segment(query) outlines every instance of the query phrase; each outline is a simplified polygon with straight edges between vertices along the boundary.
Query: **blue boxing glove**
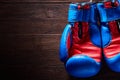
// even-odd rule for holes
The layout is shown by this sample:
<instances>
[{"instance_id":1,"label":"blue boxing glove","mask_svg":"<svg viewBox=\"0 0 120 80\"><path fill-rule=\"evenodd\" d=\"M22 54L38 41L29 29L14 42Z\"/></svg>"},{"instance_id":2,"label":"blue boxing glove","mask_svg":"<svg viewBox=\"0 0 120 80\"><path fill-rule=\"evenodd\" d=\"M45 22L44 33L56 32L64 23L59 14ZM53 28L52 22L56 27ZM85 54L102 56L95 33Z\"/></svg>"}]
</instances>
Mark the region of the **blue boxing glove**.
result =
<instances>
[{"instance_id":1,"label":"blue boxing glove","mask_svg":"<svg viewBox=\"0 0 120 80\"><path fill-rule=\"evenodd\" d=\"M103 47L103 51L106 62L111 70L115 71L116 72L120 72L120 0L114 0L113 2L109 1L108 2L100 3L97 5L100 16L101 28L100 26L101 30L102 44L103 44L102 47Z\"/></svg>"},{"instance_id":2,"label":"blue boxing glove","mask_svg":"<svg viewBox=\"0 0 120 80\"><path fill-rule=\"evenodd\" d=\"M81 78L85 78L90 77L95 75L99 72L100 68L101 60L101 44L100 31L97 24L96 9L95 5L85 4L81 4L78 3L74 4L70 4L68 16L68 20L69 24L67 24L62 34L60 44L60 58L62 62L64 62L66 70L70 75L76 77Z\"/></svg>"}]
</instances>

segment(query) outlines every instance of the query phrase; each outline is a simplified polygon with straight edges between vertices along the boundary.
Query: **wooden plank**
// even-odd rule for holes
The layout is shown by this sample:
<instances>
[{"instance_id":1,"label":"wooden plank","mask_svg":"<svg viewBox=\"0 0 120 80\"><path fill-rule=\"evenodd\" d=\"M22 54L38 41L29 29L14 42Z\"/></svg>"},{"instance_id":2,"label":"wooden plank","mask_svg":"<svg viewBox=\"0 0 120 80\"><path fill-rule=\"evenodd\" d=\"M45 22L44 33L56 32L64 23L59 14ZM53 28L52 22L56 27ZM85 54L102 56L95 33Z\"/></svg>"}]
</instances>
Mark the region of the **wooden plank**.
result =
<instances>
[{"instance_id":1,"label":"wooden plank","mask_svg":"<svg viewBox=\"0 0 120 80\"><path fill-rule=\"evenodd\" d=\"M0 63L1 68L4 72L4 75L8 75L6 77L12 78L16 78L20 79L25 77L29 79L29 78L33 80L35 78L44 80L49 79L55 79L59 78L61 79L65 77L66 76L67 78L67 74L65 72L63 64L59 60L59 56L58 51L60 35L55 35L41 36L37 35L39 36L17 35L11 35L7 36L3 35L5 36L1 37L3 40L4 41L0 40L2 45L0 45L1 46L2 46L0 57L1 65ZM63 75L61 76L55 76L57 75ZM63 74L64 72L66 74ZM4 48L3 46L4 44ZM61 73L62 71L63 73Z\"/></svg>"},{"instance_id":2,"label":"wooden plank","mask_svg":"<svg viewBox=\"0 0 120 80\"><path fill-rule=\"evenodd\" d=\"M59 45L60 35L49 35L45 36L41 35L32 35L34 36L28 35L30 36L26 35L7 35L5 36L1 35L0 38L1 36L0 43L1 44L0 47L1 47L0 60L2 65L9 65L13 67L15 67L11 65L20 65L20 66L24 65L25 66L32 65L34 66L35 64L37 68L37 65L42 68L46 67L55 68L57 66L59 66L61 69L61 64L62 64L59 60L59 49L58 51Z\"/></svg>"},{"instance_id":3,"label":"wooden plank","mask_svg":"<svg viewBox=\"0 0 120 80\"><path fill-rule=\"evenodd\" d=\"M0 55L7 55L12 57L13 56L17 56L19 58L20 55L22 57L27 56L33 57L37 56L35 57L40 57L47 56L48 58L49 59L55 61L57 61L52 59L56 59L56 56L58 59L58 52L60 36L62 35L56 35L52 34L54 35L0 35L1 39L0 37L0 45L1 49L4 52L2 53ZM46 62L46 58L38 58L39 60L37 61L43 61L45 60ZM48 55L49 51L51 54ZM35 54L31 54L33 53L35 52ZM46 64L46 65L50 65L48 64L50 63ZM4 53L5 50L6 53Z\"/></svg>"},{"instance_id":4,"label":"wooden plank","mask_svg":"<svg viewBox=\"0 0 120 80\"><path fill-rule=\"evenodd\" d=\"M46 5L48 4L43 5L35 4L9 4L5 5L1 4L0 9L1 9L0 14L0 25L1 25L0 29L0 33L3 34L61 34L63 30L63 29L67 23L67 7L69 6L62 4L52 4Z\"/></svg>"},{"instance_id":5,"label":"wooden plank","mask_svg":"<svg viewBox=\"0 0 120 80\"><path fill-rule=\"evenodd\" d=\"M38 19L34 20L28 20L24 19L26 20L6 20L0 21L0 27L1 25L0 30L0 34L29 34L33 35L37 34L35 35L42 34L60 34L62 33L64 28L67 23L67 20L64 20L60 19L62 20L57 19L45 20L36 20Z\"/></svg>"},{"instance_id":6,"label":"wooden plank","mask_svg":"<svg viewBox=\"0 0 120 80\"><path fill-rule=\"evenodd\" d=\"M8 20L24 19L22 20L27 19L65 19L67 18L68 6L67 4L26 4L28 3L22 4L4 4L0 3L0 11L1 9L0 14L0 20L5 20L8 19L6 20L10 19Z\"/></svg>"},{"instance_id":7,"label":"wooden plank","mask_svg":"<svg viewBox=\"0 0 120 80\"><path fill-rule=\"evenodd\" d=\"M38 80L36 79L45 80L68 80L80 80L67 75L69 74L65 71L64 65L59 59L59 53L58 48L59 50L59 45L60 35L35 35L31 36L25 35L7 35L2 37L2 34L0 37L4 40L0 40L2 45L0 45L1 46L5 46L1 48L0 57L0 62L1 62L0 66L0 70L3 76L5 76L5 78L14 79L21 80L19 79L26 80ZM109 70L104 61L102 62L104 62L100 72L99 74L93 77L85 79L80 79L83 80L92 80L107 79L111 80L111 78L118 79L120 75L119 73L115 73Z\"/></svg>"},{"instance_id":8,"label":"wooden plank","mask_svg":"<svg viewBox=\"0 0 120 80\"><path fill-rule=\"evenodd\" d=\"M14 2L12 3L17 2L53 2L51 3L58 2L76 2L89 1L87 0L1 0L0 2L7 2L5 3Z\"/></svg>"}]
</instances>

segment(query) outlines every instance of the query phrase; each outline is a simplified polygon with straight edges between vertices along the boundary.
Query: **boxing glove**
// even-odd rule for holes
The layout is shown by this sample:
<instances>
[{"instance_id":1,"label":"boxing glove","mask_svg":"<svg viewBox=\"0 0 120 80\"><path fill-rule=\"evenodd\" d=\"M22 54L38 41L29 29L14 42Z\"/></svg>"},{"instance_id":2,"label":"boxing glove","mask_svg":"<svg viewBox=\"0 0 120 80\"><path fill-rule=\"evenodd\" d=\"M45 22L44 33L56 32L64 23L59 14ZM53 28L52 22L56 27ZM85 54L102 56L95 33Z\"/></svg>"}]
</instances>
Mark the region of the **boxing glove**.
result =
<instances>
[{"instance_id":1,"label":"boxing glove","mask_svg":"<svg viewBox=\"0 0 120 80\"><path fill-rule=\"evenodd\" d=\"M97 6L100 16L101 28L101 32L102 44L104 57L110 69L116 72L120 72L120 20L119 22L120 16L120 0L113 0L115 1L110 1L102 3L99 3Z\"/></svg>"},{"instance_id":2,"label":"boxing glove","mask_svg":"<svg viewBox=\"0 0 120 80\"><path fill-rule=\"evenodd\" d=\"M95 5L85 4L78 4L80 3L72 4L74 3L70 4L68 15L68 19L69 25L68 23L64 30L61 37L60 44L60 58L63 63L64 61L66 71L72 76L80 78L85 78L90 77L95 75L99 72L100 68L101 60L101 43L100 32L99 28L97 24L96 9Z\"/></svg>"}]
</instances>

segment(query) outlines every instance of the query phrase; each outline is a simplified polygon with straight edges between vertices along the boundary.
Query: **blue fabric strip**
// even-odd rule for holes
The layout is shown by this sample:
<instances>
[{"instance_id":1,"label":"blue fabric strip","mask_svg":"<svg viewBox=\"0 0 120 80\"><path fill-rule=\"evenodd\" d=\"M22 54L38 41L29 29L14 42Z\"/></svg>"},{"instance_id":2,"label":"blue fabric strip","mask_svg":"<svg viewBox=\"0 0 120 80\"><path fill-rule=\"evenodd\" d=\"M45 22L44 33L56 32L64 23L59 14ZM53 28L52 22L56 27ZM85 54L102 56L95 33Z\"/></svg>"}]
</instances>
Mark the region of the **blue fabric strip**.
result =
<instances>
[{"instance_id":1,"label":"blue fabric strip","mask_svg":"<svg viewBox=\"0 0 120 80\"><path fill-rule=\"evenodd\" d=\"M96 10L96 4L92 4L90 10L90 17L88 18L90 18L89 22L96 23L97 21L97 14L98 14Z\"/></svg>"},{"instance_id":2,"label":"blue fabric strip","mask_svg":"<svg viewBox=\"0 0 120 80\"><path fill-rule=\"evenodd\" d=\"M120 19L120 6L111 8L104 8L104 4L102 3L98 3L97 5L97 9L98 8L101 20L101 22L106 22Z\"/></svg>"},{"instance_id":3,"label":"blue fabric strip","mask_svg":"<svg viewBox=\"0 0 120 80\"><path fill-rule=\"evenodd\" d=\"M78 21L82 21L83 11L84 10L78 10L78 14L77 19Z\"/></svg>"},{"instance_id":4,"label":"blue fabric strip","mask_svg":"<svg viewBox=\"0 0 120 80\"><path fill-rule=\"evenodd\" d=\"M120 3L120 0L117 1Z\"/></svg>"},{"instance_id":5,"label":"blue fabric strip","mask_svg":"<svg viewBox=\"0 0 120 80\"><path fill-rule=\"evenodd\" d=\"M88 22L89 21L90 13L90 9L87 10L83 9L78 10L78 4L70 4L69 8L68 17L68 22Z\"/></svg>"},{"instance_id":6,"label":"blue fabric strip","mask_svg":"<svg viewBox=\"0 0 120 80\"><path fill-rule=\"evenodd\" d=\"M90 9L83 9L83 14L82 21L84 22L88 22L90 17Z\"/></svg>"},{"instance_id":7,"label":"blue fabric strip","mask_svg":"<svg viewBox=\"0 0 120 80\"><path fill-rule=\"evenodd\" d=\"M103 3L98 3L97 6L99 13L101 22L107 22L107 16Z\"/></svg>"},{"instance_id":8,"label":"blue fabric strip","mask_svg":"<svg viewBox=\"0 0 120 80\"><path fill-rule=\"evenodd\" d=\"M70 4L68 14L68 22L77 22L78 20L78 14L81 14L82 12L78 10L78 5L76 4ZM79 16L80 17L83 15Z\"/></svg>"},{"instance_id":9,"label":"blue fabric strip","mask_svg":"<svg viewBox=\"0 0 120 80\"><path fill-rule=\"evenodd\" d=\"M120 19L120 6L117 6L119 7L108 9L106 9L108 21L111 21Z\"/></svg>"}]
</instances>

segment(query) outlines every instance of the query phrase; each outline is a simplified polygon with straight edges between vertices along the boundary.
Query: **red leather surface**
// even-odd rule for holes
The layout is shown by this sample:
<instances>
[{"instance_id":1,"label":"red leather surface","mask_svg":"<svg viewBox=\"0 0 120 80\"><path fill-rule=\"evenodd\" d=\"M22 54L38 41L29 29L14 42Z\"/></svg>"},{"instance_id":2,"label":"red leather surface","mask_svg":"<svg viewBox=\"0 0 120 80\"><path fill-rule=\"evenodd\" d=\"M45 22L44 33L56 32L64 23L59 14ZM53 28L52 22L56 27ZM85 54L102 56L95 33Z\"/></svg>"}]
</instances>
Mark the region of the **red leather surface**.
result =
<instances>
[{"instance_id":1,"label":"red leather surface","mask_svg":"<svg viewBox=\"0 0 120 80\"><path fill-rule=\"evenodd\" d=\"M69 50L69 57L71 57L71 56L80 54L83 55L81 54L86 55L94 59L95 61L100 62L101 58L101 49L98 47L97 47L93 44L92 43L90 40L89 26L87 22L82 22L82 27L83 25L82 29L83 33L82 38L81 40L78 36L78 32L79 28L78 26L79 22L78 24L77 21L72 29L72 45L70 49Z\"/></svg>"},{"instance_id":2,"label":"red leather surface","mask_svg":"<svg viewBox=\"0 0 120 80\"><path fill-rule=\"evenodd\" d=\"M69 32L67 39L67 49L69 49L71 45L70 33Z\"/></svg>"},{"instance_id":3,"label":"red leather surface","mask_svg":"<svg viewBox=\"0 0 120 80\"><path fill-rule=\"evenodd\" d=\"M120 51L120 34L118 30L116 21L111 21L113 22L109 22L109 26L111 33L112 39L110 43L107 47L104 48L104 53L107 58L111 58L118 54ZM107 37L107 36L106 35L106 37Z\"/></svg>"}]
</instances>

